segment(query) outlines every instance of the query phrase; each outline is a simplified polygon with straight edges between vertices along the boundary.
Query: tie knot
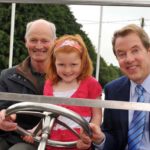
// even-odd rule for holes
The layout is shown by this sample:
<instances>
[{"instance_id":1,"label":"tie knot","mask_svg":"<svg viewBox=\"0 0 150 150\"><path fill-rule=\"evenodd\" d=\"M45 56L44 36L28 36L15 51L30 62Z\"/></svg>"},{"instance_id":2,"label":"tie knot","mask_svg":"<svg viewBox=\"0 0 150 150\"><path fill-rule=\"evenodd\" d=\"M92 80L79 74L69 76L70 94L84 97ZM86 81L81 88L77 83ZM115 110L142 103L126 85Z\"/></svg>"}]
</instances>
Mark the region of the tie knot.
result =
<instances>
[{"instance_id":1,"label":"tie knot","mask_svg":"<svg viewBox=\"0 0 150 150\"><path fill-rule=\"evenodd\" d=\"M139 96L143 95L144 91L145 91L143 87L144 86L138 85L137 85L135 89L135 90Z\"/></svg>"}]
</instances>

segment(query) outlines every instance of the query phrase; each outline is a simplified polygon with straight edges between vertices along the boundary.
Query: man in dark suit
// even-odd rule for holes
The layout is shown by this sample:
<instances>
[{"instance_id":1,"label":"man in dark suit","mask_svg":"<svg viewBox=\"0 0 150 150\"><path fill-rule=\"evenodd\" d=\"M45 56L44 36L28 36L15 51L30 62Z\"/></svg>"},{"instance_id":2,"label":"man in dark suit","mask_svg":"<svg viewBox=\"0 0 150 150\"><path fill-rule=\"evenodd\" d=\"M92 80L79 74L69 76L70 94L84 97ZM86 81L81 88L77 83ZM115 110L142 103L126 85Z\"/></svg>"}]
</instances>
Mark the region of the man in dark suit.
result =
<instances>
[{"instance_id":1,"label":"man in dark suit","mask_svg":"<svg viewBox=\"0 0 150 150\"><path fill-rule=\"evenodd\" d=\"M115 32L113 38L112 43L113 47L113 51L118 61L122 73L126 75L107 84L104 89L105 95L105 100L125 101L130 102L138 102L139 97L144 99L146 103L150 103L150 43L149 38L145 31L141 28L133 24L126 26L119 30ZM139 125L135 131L129 134L132 123L136 120L134 115L137 111L113 109L105 109L104 114L104 120L102 124L102 128L97 127L91 123L91 128L93 131L93 137L91 138L87 137L84 133L81 133L81 140L77 144L79 148L86 149L90 146L93 141L95 149L104 150L125 150L130 149L130 143L133 150L148 150L150 146L150 135L149 131L150 129L149 112L147 112L143 115L144 119L144 123ZM142 96L137 95L136 89L137 85L142 87ZM143 129L141 133L137 133L135 137L130 142L131 135L135 133L136 131L140 131L141 126ZM138 123L137 121L133 126L132 129L135 128ZM133 140L136 139L136 143L132 144ZM141 139L139 138L141 135Z\"/></svg>"}]
</instances>

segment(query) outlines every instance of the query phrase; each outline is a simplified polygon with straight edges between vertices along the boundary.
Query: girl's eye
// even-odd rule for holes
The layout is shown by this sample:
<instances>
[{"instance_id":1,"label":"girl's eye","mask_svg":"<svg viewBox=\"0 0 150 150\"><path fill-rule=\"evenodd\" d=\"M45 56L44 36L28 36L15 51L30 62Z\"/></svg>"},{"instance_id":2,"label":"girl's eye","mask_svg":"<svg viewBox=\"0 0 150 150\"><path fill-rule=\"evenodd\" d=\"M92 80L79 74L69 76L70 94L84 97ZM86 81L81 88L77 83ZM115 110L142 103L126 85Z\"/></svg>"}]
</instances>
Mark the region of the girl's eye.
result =
<instances>
[{"instance_id":1,"label":"girl's eye","mask_svg":"<svg viewBox=\"0 0 150 150\"><path fill-rule=\"evenodd\" d=\"M74 67L79 65L76 63L75 63L70 66L74 66Z\"/></svg>"},{"instance_id":2,"label":"girl's eye","mask_svg":"<svg viewBox=\"0 0 150 150\"><path fill-rule=\"evenodd\" d=\"M63 66L65 64L56 64L59 66Z\"/></svg>"}]
</instances>

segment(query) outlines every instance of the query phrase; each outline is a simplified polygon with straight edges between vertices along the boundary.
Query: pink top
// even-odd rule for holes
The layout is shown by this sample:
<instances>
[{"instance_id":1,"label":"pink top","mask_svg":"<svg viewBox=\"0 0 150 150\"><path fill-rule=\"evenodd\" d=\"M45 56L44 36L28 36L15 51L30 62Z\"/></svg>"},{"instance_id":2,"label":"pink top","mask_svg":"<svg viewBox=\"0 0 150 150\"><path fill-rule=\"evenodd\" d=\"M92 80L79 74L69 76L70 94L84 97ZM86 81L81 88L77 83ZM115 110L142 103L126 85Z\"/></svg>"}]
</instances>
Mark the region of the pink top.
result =
<instances>
[{"instance_id":1,"label":"pink top","mask_svg":"<svg viewBox=\"0 0 150 150\"><path fill-rule=\"evenodd\" d=\"M75 93L70 97L74 98L84 98L91 99L93 100L102 95L102 90L101 86L98 82L94 77L90 77L86 78L87 79L81 81L79 86ZM87 107L77 106L69 106L63 105L63 106L76 112L82 116L88 116L90 115L91 117L91 108ZM44 87L44 95L49 96L53 96L53 88L50 80L47 80Z\"/></svg>"},{"instance_id":2,"label":"pink top","mask_svg":"<svg viewBox=\"0 0 150 150\"><path fill-rule=\"evenodd\" d=\"M90 76L80 82L80 84L78 88L71 97L72 98L84 98L91 99L93 100L102 95L102 88L100 84L98 82L94 77ZM64 141L73 141L78 139L73 135L71 134L66 130L63 130L59 129L56 132L56 130L51 133L51 139L59 140ZM90 119L92 115L92 111L91 107L75 106L60 105L62 106L69 109L74 111L83 117L90 117ZM52 84L50 80L48 80L45 82L44 89L44 95L49 96L53 96L53 88ZM51 150L52 149L54 150L54 148L47 147L47 150ZM77 131L78 132L80 131L79 128L75 128ZM56 148L57 150L59 149L57 148ZM85 99L80 99L83 100Z\"/></svg>"}]
</instances>

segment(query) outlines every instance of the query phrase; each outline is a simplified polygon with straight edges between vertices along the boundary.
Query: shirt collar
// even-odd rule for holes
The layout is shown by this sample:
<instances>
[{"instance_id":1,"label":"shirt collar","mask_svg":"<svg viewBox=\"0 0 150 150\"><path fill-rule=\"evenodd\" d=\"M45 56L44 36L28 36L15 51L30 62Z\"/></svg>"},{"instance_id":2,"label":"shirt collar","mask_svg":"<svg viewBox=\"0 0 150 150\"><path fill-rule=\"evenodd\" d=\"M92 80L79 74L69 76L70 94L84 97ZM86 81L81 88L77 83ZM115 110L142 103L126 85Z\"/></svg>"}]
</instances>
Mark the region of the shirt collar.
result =
<instances>
[{"instance_id":1,"label":"shirt collar","mask_svg":"<svg viewBox=\"0 0 150 150\"><path fill-rule=\"evenodd\" d=\"M150 73L148 76L141 85L142 85L146 92L150 94ZM131 92L131 96L134 96L135 94L135 88L137 84L138 83L132 82L134 81L130 80L131 84L130 90Z\"/></svg>"}]
</instances>

